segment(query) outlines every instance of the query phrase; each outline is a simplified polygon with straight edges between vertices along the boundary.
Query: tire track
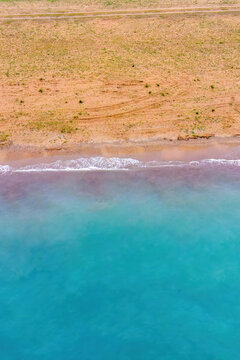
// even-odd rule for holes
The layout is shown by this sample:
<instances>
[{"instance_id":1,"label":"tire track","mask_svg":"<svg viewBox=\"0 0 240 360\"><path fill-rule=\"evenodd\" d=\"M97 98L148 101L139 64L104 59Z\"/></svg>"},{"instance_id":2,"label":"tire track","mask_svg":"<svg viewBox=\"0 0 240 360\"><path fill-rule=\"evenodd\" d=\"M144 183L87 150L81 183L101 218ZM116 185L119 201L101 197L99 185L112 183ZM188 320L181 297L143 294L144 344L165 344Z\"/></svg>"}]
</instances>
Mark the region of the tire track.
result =
<instances>
[{"instance_id":1,"label":"tire track","mask_svg":"<svg viewBox=\"0 0 240 360\"><path fill-rule=\"evenodd\" d=\"M240 6L220 6L222 7L188 8L157 9L125 10L106 11L84 12L68 12L63 13L59 12L53 13L47 13L25 14L16 14L0 15L0 21L13 21L36 20L41 20L82 19L91 19L105 17L133 17L131 16L140 17L150 17L165 15L177 15L214 14L240 13Z\"/></svg>"}]
</instances>

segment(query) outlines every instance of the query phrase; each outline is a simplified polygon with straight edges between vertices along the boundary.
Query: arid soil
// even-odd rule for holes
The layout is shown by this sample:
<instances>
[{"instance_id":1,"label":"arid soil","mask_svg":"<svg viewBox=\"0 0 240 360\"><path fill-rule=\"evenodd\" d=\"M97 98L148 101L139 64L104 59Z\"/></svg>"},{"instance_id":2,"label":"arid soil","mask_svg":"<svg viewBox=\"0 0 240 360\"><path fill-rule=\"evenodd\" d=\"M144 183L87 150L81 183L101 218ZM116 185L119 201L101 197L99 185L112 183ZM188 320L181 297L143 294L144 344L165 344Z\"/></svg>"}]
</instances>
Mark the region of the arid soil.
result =
<instances>
[{"instance_id":1,"label":"arid soil","mask_svg":"<svg viewBox=\"0 0 240 360\"><path fill-rule=\"evenodd\" d=\"M51 149L82 144L112 144L165 141L202 138L235 136L240 134L240 29L239 14L171 15L159 17L134 17L56 20L46 21L0 21L0 146L30 146ZM8 5L4 4L4 12Z\"/></svg>"}]
</instances>

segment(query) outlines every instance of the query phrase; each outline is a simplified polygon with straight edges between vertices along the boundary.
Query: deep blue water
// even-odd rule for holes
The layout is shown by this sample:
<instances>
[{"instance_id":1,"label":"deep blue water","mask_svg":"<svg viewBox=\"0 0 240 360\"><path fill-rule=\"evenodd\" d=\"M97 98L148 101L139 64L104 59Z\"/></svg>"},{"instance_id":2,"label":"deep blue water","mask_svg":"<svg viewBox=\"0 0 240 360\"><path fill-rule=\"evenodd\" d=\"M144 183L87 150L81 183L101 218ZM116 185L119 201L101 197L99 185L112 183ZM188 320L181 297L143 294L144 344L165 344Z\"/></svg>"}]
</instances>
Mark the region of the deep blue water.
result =
<instances>
[{"instance_id":1,"label":"deep blue water","mask_svg":"<svg viewBox=\"0 0 240 360\"><path fill-rule=\"evenodd\" d=\"M0 176L0 360L113 360L215 360L238 359L240 352L240 168L228 166L206 166L201 168L181 168L133 170L128 172L99 172L6 174Z\"/></svg>"}]
</instances>

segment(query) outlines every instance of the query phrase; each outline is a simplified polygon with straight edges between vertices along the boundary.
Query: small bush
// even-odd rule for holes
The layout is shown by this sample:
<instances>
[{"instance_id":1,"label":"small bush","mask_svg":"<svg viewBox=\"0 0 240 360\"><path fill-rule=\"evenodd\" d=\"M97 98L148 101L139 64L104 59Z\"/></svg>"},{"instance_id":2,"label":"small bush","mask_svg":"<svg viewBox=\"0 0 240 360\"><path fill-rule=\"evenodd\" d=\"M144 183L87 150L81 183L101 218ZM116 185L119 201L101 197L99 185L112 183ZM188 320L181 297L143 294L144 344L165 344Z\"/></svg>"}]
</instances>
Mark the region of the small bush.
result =
<instances>
[{"instance_id":1,"label":"small bush","mask_svg":"<svg viewBox=\"0 0 240 360\"><path fill-rule=\"evenodd\" d=\"M64 125L61 129L61 133L68 133L69 134L73 132L73 128L72 127L68 125Z\"/></svg>"},{"instance_id":2,"label":"small bush","mask_svg":"<svg viewBox=\"0 0 240 360\"><path fill-rule=\"evenodd\" d=\"M8 139L9 135L4 133L0 132L0 143L3 143Z\"/></svg>"}]
</instances>

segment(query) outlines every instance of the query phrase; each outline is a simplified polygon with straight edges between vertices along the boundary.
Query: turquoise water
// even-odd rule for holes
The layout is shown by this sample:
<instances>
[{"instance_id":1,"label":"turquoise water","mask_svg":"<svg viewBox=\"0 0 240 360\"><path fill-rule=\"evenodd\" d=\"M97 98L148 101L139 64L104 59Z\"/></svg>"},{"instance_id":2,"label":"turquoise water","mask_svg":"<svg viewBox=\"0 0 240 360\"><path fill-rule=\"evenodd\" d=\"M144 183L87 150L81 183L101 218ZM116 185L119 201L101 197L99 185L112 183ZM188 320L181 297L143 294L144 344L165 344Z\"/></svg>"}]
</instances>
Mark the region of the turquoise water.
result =
<instances>
[{"instance_id":1,"label":"turquoise water","mask_svg":"<svg viewBox=\"0 0 240 360\"><path fill-rule=\"evenodd\" d=\"M0 176L0 356L1 360L33 360L38 359L79 360L158 360L216 360L239 359L240 349L240 167L231 165L206 165L198 167L176 167L122 171L96 171L67 173L7 173Z\"/></svg>"}]
</instances>

